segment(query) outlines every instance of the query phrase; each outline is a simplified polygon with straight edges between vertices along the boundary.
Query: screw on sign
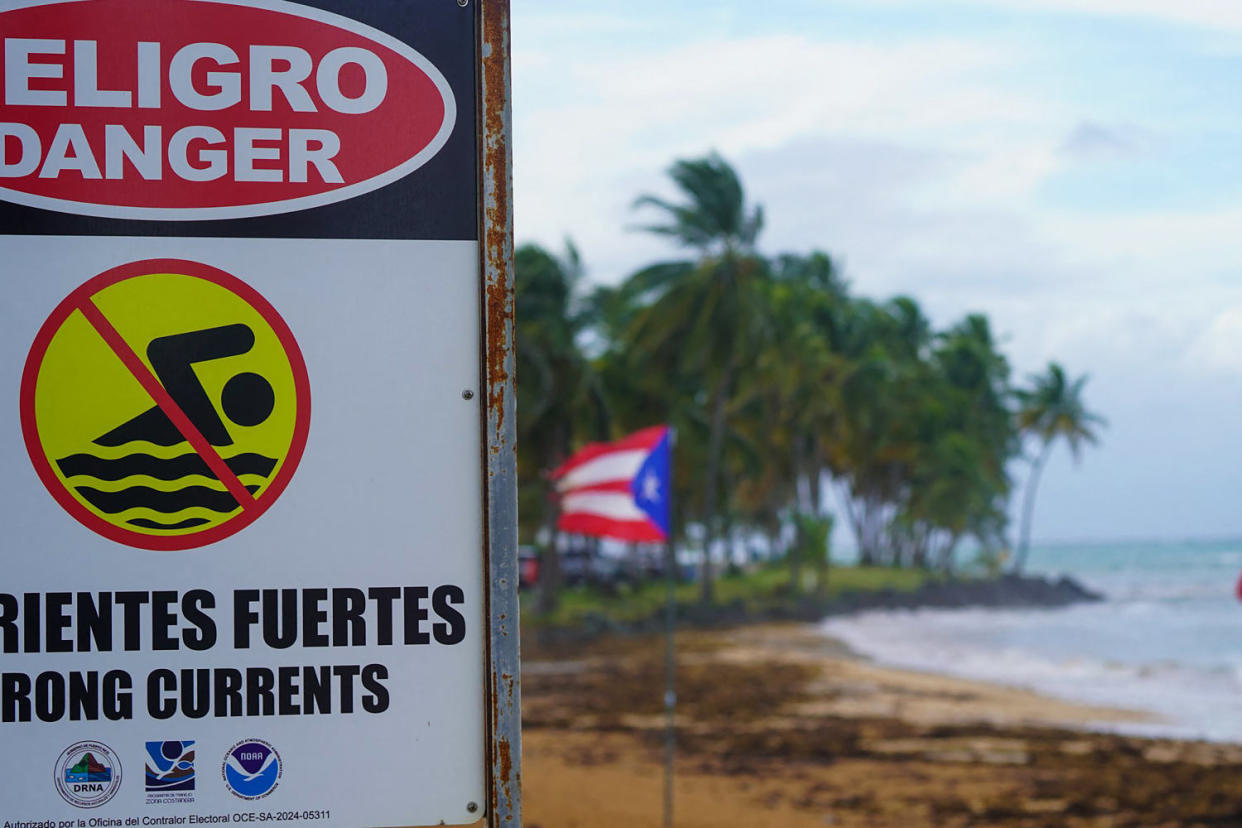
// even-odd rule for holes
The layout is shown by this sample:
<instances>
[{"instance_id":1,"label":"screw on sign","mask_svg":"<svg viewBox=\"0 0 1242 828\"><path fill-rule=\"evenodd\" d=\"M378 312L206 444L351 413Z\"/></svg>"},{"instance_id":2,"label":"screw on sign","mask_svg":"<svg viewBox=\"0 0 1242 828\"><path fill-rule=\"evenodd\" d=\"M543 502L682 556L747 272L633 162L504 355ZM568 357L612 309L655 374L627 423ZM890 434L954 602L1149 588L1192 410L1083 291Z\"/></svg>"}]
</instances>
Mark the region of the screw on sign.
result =
<instances>
[{"instance_id":1,"label":"screw on sign","mask_svg":"<svg viewBox=\"0 0 1242 828\"><path fill-rule=\"evenodd\" d=\"M50 493L77 520L105 537L130 546L156 550L182 550L208 545L236 533L259 517L279 497L295 471L306 442L310 412L309 382L302 355L286 323L266 300L238 278L206 265L180 260L147 260L112 269L86 282L58 306L41 329L27 359L21 393L22 428L33 464Z\"/></svg>"}]
</instances>

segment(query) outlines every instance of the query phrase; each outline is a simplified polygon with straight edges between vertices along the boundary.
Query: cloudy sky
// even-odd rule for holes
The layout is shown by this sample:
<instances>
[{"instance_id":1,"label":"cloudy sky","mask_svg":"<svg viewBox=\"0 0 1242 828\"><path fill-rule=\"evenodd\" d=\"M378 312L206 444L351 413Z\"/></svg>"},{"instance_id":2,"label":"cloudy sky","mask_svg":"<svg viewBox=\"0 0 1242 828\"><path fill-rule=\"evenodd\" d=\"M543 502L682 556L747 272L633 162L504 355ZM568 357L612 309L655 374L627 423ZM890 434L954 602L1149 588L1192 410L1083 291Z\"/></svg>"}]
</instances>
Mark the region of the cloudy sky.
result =
<instances>
[{"instance_id":1,"label":"cloudy sky","mask_svg":"<svg viewBox=\"0 0 1242 828\"><path fill-rule=\"evenodd\" d=\"M719 150L738 167L752 199L767 209L764 252L827 250L840 259L856 292L870 296L915 295L939 326L975 310L989 314L1020 378L1054 360L1089 376L1087 401L1110 420L1104 442L1075 466L1064 451L1048 467L1037 508L1036 541L1242 536L1242 2L1228 0L804 0L758 3L748 0L640 0L587 4L565 0L516 0L513 21L517 238L556 247L570 235L582 248L592 279L607 283L672 252L663 241L625 230L638 220L629 205L642 191L672 195L663 173L673 159Z\"/></svg>"}]
</instances>

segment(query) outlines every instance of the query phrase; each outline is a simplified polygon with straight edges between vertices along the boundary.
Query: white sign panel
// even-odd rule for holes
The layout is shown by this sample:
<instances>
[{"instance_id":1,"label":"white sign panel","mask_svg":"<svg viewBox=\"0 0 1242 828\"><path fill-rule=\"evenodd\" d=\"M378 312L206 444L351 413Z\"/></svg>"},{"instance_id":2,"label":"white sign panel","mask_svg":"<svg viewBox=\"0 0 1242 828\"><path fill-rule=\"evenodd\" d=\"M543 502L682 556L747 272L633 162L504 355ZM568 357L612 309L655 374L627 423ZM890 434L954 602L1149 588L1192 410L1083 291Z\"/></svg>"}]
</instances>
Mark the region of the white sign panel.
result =
<instances>
[{"instance_id":1,"label":"white sign panel","mask_svg":"<svg viewBox=\"0 0 1242 828\"><path fill-rule=\"evenodd\" d=\"M0 507L0 827L258 823L376 826L473 823L486 803L485 642L482 504L474 15L455 1L414 3L253 0L78 0L0 4L4 56L0 135L0 244L5 292L0 314L0 460L5 492Z\"/></svg>"}]
</instances>

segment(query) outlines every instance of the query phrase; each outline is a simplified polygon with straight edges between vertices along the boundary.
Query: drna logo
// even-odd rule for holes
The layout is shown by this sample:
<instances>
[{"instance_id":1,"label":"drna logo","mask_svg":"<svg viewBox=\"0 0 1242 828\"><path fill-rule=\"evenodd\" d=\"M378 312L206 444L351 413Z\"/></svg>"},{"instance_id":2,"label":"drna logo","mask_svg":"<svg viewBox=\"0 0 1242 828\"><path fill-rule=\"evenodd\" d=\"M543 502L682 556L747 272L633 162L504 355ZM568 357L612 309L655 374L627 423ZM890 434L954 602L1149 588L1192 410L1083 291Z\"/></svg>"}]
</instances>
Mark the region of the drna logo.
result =
<instances>
[{"instance_id":1,"label":"drna logo","mask_svg":"<svg viewBox=\"0 0 1242 828\"><path fill-rule=\"evenodd\" d=\"M80 808L93 808L101 806L111 800L119 790L122 780L121 765L115 753L104 744L91 741L82 741L69 746L60 756L56 764L54 778L57 791L66 802Z\"/></svg>"}]
</instances>

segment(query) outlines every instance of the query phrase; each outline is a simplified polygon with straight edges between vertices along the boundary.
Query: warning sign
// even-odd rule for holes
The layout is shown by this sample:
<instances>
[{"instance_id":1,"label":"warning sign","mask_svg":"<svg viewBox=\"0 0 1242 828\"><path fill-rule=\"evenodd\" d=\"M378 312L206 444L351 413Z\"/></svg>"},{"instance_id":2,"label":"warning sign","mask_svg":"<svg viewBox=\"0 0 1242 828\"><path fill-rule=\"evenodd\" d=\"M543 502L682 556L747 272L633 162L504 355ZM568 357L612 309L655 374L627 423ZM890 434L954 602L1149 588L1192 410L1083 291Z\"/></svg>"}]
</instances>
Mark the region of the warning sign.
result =
<instances>
[{"instance_id":1,"label":"warning sign","mask_svg":"<svg viewBox=\"0 0 1242 828\"><path fill-rule=\"evenodd\" d=\"M521 821L517 603L507 0L0 0L0 479L0 824L113 825L279 821L302 826L514 825Z\"/></svg>"},{"instance_id":2,"label":"warning sign","mask_svg":"<svg viewBox=\"0 0 1242 828\"><path fill-rule=\"evenodd\" d=\"M244 281L210 266L183 260L146 260L112 269L86 282L59 305L41 329L27 359L21 393L22 427L32 462L50 493L76 520L105 537L130 546L155 550L182 550L208 545L242 530L273 504L293 476L306 443L310 417L309 383L303 358L290 330L275 309Z\"/></svg>"}]
</instances>

